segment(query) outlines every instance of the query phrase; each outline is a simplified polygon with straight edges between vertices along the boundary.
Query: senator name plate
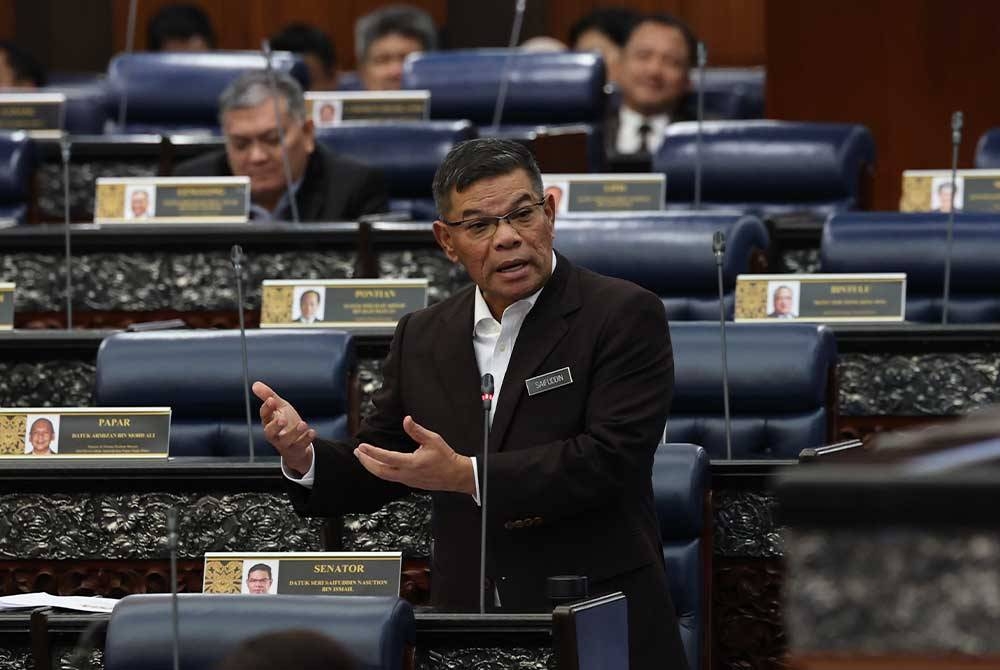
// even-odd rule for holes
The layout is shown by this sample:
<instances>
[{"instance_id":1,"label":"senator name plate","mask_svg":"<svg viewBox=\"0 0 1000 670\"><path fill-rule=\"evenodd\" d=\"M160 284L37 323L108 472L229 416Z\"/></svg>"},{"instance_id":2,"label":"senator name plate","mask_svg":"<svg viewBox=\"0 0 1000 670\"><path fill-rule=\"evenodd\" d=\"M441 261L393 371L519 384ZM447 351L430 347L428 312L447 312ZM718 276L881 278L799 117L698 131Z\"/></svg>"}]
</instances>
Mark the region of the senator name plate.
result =
<instances>
[{"instance_id":1,"label":"senator name plate","mask_svg":"<svg viewBox=\"0 0 1000 670\"><path fill-rule=\"evenodd\" d=\"M98 178L96 188L95 223L103 224L140 223L247 223L250 204L250 181L248 177L149 177L145 178Z\"/></svg>"},{"instance_id":2,"label":"senator name plate","mask_svg":"<svg viewBox=\"0 0 1000 670\"><path fill-rule=\"evenodd\" d=\"M554 195L558 213L637 211L658 211L664 208L666 182L663 174L623 173L619 174L544 174L542 178L545 191Z\"/></svg>"},{"instance_id":3,"label":"senator name plate","mask_svg":"<svg viewBox=\"0 0 1000 670\"><path fill-rule=\"evenodd\" d=\"M410 90L406 91L370 91L326 92L309 91L305 95L307 113L317 128L333 127L344 122L359 121L422 121L429 118L430 92L426 90Z\"/></svg>"},{"instance_id":4,"label":"senator name plate","mask_svg":"<svg viewBox=\"0 0 1000 670\"><path fill-rule=\"evenodd\" d=\"M43 139L60 137L63 129L66 97L61 93L6 93L0 94L0 131L26 131L31 137Z\"/></svg>"},{"instance_id":5,"label":"senator name plate","mask_svg":"<svg viewBox=\"0 0 1000 670\"><path fill-rule=\"evenodd\" d=\"M13 329L14 321L14 308L15 284L7 282L0 282L0 330L9 330Z\"/></svg>"},{"instance_id":6,"label":"senator name plate","mask_svg":"<svg viewBox=\"0 0 1000 670\"><path fill-rule=\"evenodd\" d=\"M314 280L266 280L262 282L261 328L278 327L319 327L342 328L363 327L393 327L406 314L427 307L428 279L340 280Z\"/></svg>"},{"instance_id":7,"label":"senator name plate","mask_svg":"<svg viewBox=\"0 0 1000 670\"><path fill-rule=\"evenodd\" d=\"M951 170L907 170L903 172L902 193L900 204L900 212L949 212L953 204L955 212L1000 213L1000 170L968 170L957 170L953 189Z\"/></svg>"},{"instance_id":8,"label":"senator name plate","mask_svg":"<svg viewBox=\"0 0 1000 670\"><path fill-rule=\"evenodd\" d=\"M168 452L171 409L166 407L117 408L94 407L90 408L0 408L0 458L37 459L42 458L166 458Z\"/></svg>"},{"instance_id":9,"label":"senator name plate","mask_svg":"<svg viewBox=\"0 0 1000 670\"><path fill-rule=\"evenodd\" d=\"M280 594L311 595L398 596L400 591L402 552L338 552L332 553L310 552L218 553L210 552L205 554L203 592L209 594L233 594L266 595Z\"/></svg>"},{"instance_id":10,"label":"senator name plate","mask_svg":"<svg viewBox=\"0 0 1000 670\"><path fill-rule=\"evenodd\" d=\"M827 323L836 322L902 322L905 317L906 293L906 276L902 273L883 273L879 274L814 274L738 275L735 301L735 320L746 322L802 321Z\"/></svg>"}]
</instances>

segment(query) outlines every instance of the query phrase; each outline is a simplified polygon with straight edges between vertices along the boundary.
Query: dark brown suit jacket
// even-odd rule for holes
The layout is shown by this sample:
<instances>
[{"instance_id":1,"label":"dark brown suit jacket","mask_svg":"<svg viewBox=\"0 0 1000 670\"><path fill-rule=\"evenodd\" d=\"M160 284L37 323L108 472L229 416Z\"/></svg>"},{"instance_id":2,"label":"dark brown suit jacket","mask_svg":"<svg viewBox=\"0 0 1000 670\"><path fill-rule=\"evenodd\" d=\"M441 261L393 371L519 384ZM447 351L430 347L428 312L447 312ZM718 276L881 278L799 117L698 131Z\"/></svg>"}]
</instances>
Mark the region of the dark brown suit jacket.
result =
<instances>
[{"instance_id":1,"label":"dark brown suit jacket","mask_svg":"<svg viewBox=\"0 0 1000 670\"><path fill-rule=\"evenodd\" d=\"M537 611L546 609L545 577L566 574L586 575L599 590L628 589L634 654L633 666L637 670L669 656L667 667L684 667L683 654L663 569L662 547L653 505L651 466L669 409L673 384L673 362L665 312L659 297L633 284L577 268L560 255L556 269L526 319L516 341L490 431L487 574L497 587L504 611ZM375 398L376 413L364 423L357 437L378 446L404 452L416 448L400 427L406 414L443 437L458 453L478 457L481 478L483 414L479 373L473 346L474 286L443 302L405 317L399 324L384 369L384 385ZM433 492L432 602L443 610L474 611L479 605L480 509L468 494ZM352 446L317 440L314 490L289 483L291 499L300 512L317 516L373 510L410 490L368 475L352 454ZM573 383L529 396L525 379L569 367Z\"/></svg>"}]
</instances>

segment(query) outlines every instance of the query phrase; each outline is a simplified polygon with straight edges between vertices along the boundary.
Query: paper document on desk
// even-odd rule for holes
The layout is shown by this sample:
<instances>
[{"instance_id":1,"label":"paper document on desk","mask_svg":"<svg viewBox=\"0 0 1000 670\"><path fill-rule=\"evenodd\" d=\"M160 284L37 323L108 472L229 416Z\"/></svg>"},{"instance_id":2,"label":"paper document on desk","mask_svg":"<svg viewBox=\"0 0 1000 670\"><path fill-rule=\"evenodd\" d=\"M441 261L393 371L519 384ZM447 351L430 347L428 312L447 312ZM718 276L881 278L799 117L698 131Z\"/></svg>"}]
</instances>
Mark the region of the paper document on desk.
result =
<instances>
[{"instance_id":1,"label":"paper document on desk","mask_svg":"<svg viewBox=\"0 0 1000 670\"><path fill-rule=\"evenodd\" d=\"M0 611L22 609L32 609L38 607L54 607L84 612L105 613L110 613L118 601L117 599L88 596L57 596L46 593L27 593L0 597Z\"/></svg>"}]
</instances>

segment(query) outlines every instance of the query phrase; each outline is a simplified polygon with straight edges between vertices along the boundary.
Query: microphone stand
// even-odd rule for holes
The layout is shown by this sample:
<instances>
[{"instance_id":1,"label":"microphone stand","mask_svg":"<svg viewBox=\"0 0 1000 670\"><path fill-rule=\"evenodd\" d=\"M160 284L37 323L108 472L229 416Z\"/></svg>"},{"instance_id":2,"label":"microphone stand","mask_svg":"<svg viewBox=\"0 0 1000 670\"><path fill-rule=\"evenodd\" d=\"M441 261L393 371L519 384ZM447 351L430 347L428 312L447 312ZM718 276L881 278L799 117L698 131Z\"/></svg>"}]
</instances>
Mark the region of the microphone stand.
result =
<instances>
[{"instance_id":1,"label":"microphone stand","mask_svg":"<svg viewBox=\"0 0 1000 670\"><path fill-rule=\"evenodd\" d=\"M173 670L179 670L179 626L178 603L177 570L177 549L178 545L177 516L176 509L167 509L167 543L170 554L171 594L172 653Z\"/></svg>"},{"instance_id":2,"label":"microphone stand","mask_svg":"<svg viewBox=\"0 0 1000 670\"><path fill-rule=\"evenodd\" d=\"M509 73L514 52L520 37L526 6L526 0L516 0L514 21L512 27L508 50L500 79L498 94L495 105L491 129L493 135L497 134L501 121L509 84Z\"/></svg>"},{"instance_id":3,"label":"microphone stand","mask_svg":"<svg viewBox=\"0 0 1000 670\"><path fill-rule=\"evenodd\" d=\"M286 181L286 194L288 198L293 222L298 224L300 220L297 201L292 186L293 182L290 162L285 141L284 125L282 119L279 99L280 95L272 62L272 53L269 42L266 38L262 43L261 49L266 62L266 71L271 89L283 165L284 174Z\"/></svg>"},{"instance_id":4,"label":"microphone stand","mask_svg":"<svg viewBox=\"0 0 1000 670\"><path fill-rule=\"evenodd\" d=\"M128 17L127 22L126 45L125 53L132 53L134 48L134 39L136 27L137 4L138 0L130 0ZM118 121L118 132L125 132L125 128L128 97L128 85L122 87Z\"/></svg>"},{"instance_id":5,"label":"microphone stand","mask_svg":"<svg viewBox=\"0 0 1000 670\"><path fill-rule=\"evenodd\" d=\"M71 147L71 141L65 131L60 138L60 151L62 166L64 205L64 230L66 297L66 330L72 330L72 301L73 295L71 274L72 270L71 240L70 223L71 219L70 212L70 171L69 166Z\"/></svg>"},{"instance_id":6,"label":"microphone stand","mask_svg":"<svg viewBox=\"0 0 1000 670\"><path fill-rule=\"evenodd\" d=\"M494 391L494 380L492 375L488 373L482 376L481 388L483 407L483 440L481 513L481 543L480 566L480 614L485 614L486 554L487 524L487 497L488 475L488 451L490 428L490 415Z\"/></svg>"},{"instance_id":7,"label":"microphone stand","mask_svg":"<svg viewBox=\"0 0 1000 670\"><path fill-rule=\"evenodd\" d=\"M242 354L242 369L246 416L249 462L254 463L255 459L250 400L250 391L246 334L244 315L244 307L242 285L243 276L242 265L245 260L245 256L241 246L237 244L231 248L231 260L235 275L237 294L237 306Z\"/></svg>"},{"instance_id":8,"label":"microphone stand","mask_svg":"<svg viewBox=\"0 0 1000 670\"><path fill-rule=\"evenodd\" d=\"M724 410L724 419L727 460L732 460L731 414L730 413L727 354L726 321L723 280L723 258L725 250L725 234L721 231L715 231L713 238L713 252L715 256L717 269L720 315L721 351Z\"/></svg>"},{"instance_id":9,"label":"microphone stand","mask_svg":"<svg viewBox=\"0 0 1000 670\"><path fill-rule=\"evenodd\" d=\"M951 265L955 209L956 177L959 147L961 142L963 115L962 111L957 111L952 114L951 122L952 136L951 190L951 199L947 222L943 296L942 305L942 324L947 325L950 291Z\"/></svg>"},{"instance_id":10,"label":"microphone stand","mask_svg":"<svg viewBox=\"0 0 1000 670\"><path fill-rule=\"evenodd\" d=\"M694 198L694 209L698 211L701 207L702 191L702 163L703 157L702 150L704 110L705 68L707 61L707 49L704 43L699 41L697 45L697 53L698 77L699 83L697 97L697 123L695 169Z\"/></svg>"}]
</instances>

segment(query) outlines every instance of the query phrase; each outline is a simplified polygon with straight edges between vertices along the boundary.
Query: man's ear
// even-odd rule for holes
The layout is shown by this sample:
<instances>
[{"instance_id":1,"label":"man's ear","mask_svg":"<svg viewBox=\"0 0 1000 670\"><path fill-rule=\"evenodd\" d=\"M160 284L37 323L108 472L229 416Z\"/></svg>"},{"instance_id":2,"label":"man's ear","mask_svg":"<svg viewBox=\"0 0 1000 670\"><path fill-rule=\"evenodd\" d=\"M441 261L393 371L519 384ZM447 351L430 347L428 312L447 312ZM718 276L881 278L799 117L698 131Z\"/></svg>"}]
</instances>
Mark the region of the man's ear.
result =
<instances>
[{"instance_id":1,"label":"man's ear","mask_svg":"<svg viewBox=\"0 0 1000 670\"><path fill-rule=\"evenodd\" d=\"M310 118L304 121L302 127L302 132L306 141L307 152L311 154L315 149L316 136L315 135L315 126L313 120Z\"/></svg>"},{"instance_id":2,"label":"man's ear","mask_svg":"<svg viewBox=\"0 0 1000 670\"><path fill-rule=\"evenodd\" d=\"M453 232L452 228L440 220L435 220L433 224L433 232L436 240L450 261L454 262L458 262L458 256L455 250Z\"/></svg>"}]
</instances>

